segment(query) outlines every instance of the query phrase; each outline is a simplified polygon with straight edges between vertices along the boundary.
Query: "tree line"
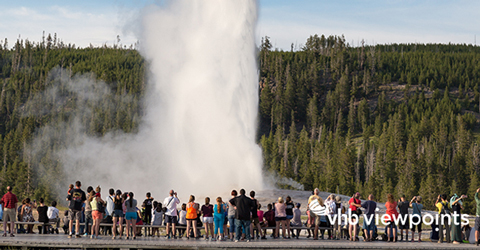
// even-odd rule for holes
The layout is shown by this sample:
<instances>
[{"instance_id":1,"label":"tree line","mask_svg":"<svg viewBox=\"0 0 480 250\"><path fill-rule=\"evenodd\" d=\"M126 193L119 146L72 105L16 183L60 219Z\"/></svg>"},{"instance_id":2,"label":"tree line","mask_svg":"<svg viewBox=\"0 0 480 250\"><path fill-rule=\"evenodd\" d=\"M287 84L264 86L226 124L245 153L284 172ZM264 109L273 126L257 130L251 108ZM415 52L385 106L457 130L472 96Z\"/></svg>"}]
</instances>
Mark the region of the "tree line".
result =
<instances>
[{"instance_id":1,"label":"tree line","mask_svg":"<svg viewBox=\"0 0 480 250\"><path fill-rule=\"evenodd\" d=\"M480 150L478 137L480 60L480 47L469 45L435 44L398 44L367 46L362 41L362 46L353 47L346 43L343 36L309 36L301 51L284 51L272 48L268 37L263 37L260 49L260 142L264 153L265 169L275 171L304 185L308 191L317 186L322 190L350 195L357 191L366 194L374 194L379 201L385 201L388 193L410 197L421 195L427 208L433 209L433 204L438 194L470 194L466 208L469 213L474 213L473 195L478 187L478 176L480 168Z\"/></svg>"},{"instance_id":2,"label":"tree line","mask_svg":"<svg viewBox=\"0 0 480 250\"><path fill-rule=\"evenodd\" d=\"M472 197L479 185L480 149L478 138L480 64L480 47L463 44L390 44L370 46L362 42L361 46L353 47L341 36L312 35L299 51L284 51L273 48L268 37L262 39L258 56L260 71L259 135L258 142L263 149L264 171L272 171L301 183L308 190L318 187L322 190L350 195L357 191L367 194L372 193L381 201L385 201L387 193L423 196L425 205L431 209L438 194L466 193ZM29 157L29 143L45 124L60 123L70 117L78 104L66 93L61 105L48 107L52 112L32 114L43 107L32 107L41 92L56 84L49 74L56 66L62 68L72 77L78 74L92 74L94 78L105 82L112 89L109 99L125 106L98 109L81 119L87 133L100 137L111 131L135 132L142 115L141 99L145 89L147 64L135 48L99 47L78 48L58 42L55 36L49 35L38 43L18 39L10 49L6 39L0 46L0 180L2 192L9 184L20 197L55 199L52 183L59 182L65 176L60 162L51 154L64 145L56 142L44 144L42 158ZM474 212L473 198L469 198L465 207L469 213ZM120 101L125 94L132 98L127 105Z\"/></svg>"}]
</instances>

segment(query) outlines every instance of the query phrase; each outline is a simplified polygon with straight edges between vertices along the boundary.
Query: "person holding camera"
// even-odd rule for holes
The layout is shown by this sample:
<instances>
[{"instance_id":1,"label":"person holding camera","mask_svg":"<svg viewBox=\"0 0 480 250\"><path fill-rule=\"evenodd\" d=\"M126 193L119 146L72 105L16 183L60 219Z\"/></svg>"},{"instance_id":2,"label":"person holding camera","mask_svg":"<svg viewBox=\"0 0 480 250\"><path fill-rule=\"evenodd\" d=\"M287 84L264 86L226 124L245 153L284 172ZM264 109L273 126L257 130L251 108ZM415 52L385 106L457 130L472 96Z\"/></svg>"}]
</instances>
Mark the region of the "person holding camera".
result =
<instances>
[{"instance_id":1,"label":"person holding camera","mask_svg":"<svg viewBox=\"0 0 480 250\"><path fill-rule=\"evenodd\" d=\"M449 203L447 200L447 198L446 194L440 194L442 195L438 195L435 205L437 207L439 215L448 215L450 214L450 210L448 209ZM451 243L450 236L450 226L448 223L448 219L446 216L444 219L439 222L439 239L438 243L443 243L444 236L443 233L443 229L445 226L446 234L446 239L447 243Z\"/></svg>"},{"instance_id":2,"label":"person holding camera","mask_svg":"<svg viewBox=\"0 0 480 250\"><path fill-rule=\"evenodd\" d=\"M423 208L423 206L421 203L422 196L414 196L411 200L409 204L409 206L413 209L412 216L412 227L411 229L412 233L412 237L411 242L414 242L414 235L417 227L418 231L418 242L421 242L422 224L422 216L421 212Z\"/></svg>"},{"instance_id":3,"label":"person holding camera","mask_svg":"<svg viewBox=\"0 0 480 250\"><path fill-rule=\"evenodd\" d=\"M172 234L174 239L176 239L176 233L175 227L177 223L177 205L180 204L180 200L178 198L177 193L173 191L175 190L170 190L169 195L166 199L165 197L163 204L165 204L164 210L166 226L166 236L169 240L171 238L170 233ZM170 232L170 227L172 227L172 229Z\"/></svg>"},{"instance_id":4,"label":"person holding camera","mask_svg":"<svg viewBox=\"0 0 480 250\"><path fill-rule=\"evenodd\" d=\"M454 245L455 244L460 244L462 241L462 236L461 225L460 216L463 203L462 204L462 199L467 198L467 196L465 195L461 195L460 197L456 194L455 194L451 197L450 202L450 206L452 209L452 224L451 237Z\"/></svg>"}]
</instances>

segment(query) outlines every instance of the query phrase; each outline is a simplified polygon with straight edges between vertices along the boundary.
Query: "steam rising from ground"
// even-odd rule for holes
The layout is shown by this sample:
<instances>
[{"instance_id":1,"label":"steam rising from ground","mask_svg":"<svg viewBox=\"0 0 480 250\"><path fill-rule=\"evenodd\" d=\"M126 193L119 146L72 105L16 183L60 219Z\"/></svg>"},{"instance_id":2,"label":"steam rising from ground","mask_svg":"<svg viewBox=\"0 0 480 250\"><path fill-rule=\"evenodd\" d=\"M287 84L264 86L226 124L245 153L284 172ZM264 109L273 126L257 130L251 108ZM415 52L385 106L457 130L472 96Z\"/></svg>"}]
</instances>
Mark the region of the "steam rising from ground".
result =
<instances>
[{"instance_id":1,"label":"steam rising from ground","mask_svg":"<svg viewBox=\"0 0 480 250\"><path fill-rule=\"evenodd\" d=\"M255 140L258 106L258 80L254 39L257 10L256 1L171 1L165 6L149 6L143 14L141 52L150 65L148 88L144 104L145 114L136 134L113 132L101 138L89 136L85 134L85 119L89 118L93 108L118 107L132 100L126 95L120 101L104 97L112 95L105 84L89 77L81 76L72 79L58 76L67 74L58 68L52 74L58 84L38 97L33 103L44 102L58 103L58 89L63 89L76 96L77 108L63 125L46 126L41 129L33 143L32 151L52 140L64 140L65 147L52 150L65 168L65 179L72 183L79 178L85 185L120 188L125 191L140 192L140 196L149 191L160 196L166 195L169 189L175 189L182 195L195 194L201 196L223 194L233 188L262 189L261 151Z\"/></svg>"}]
</instances>

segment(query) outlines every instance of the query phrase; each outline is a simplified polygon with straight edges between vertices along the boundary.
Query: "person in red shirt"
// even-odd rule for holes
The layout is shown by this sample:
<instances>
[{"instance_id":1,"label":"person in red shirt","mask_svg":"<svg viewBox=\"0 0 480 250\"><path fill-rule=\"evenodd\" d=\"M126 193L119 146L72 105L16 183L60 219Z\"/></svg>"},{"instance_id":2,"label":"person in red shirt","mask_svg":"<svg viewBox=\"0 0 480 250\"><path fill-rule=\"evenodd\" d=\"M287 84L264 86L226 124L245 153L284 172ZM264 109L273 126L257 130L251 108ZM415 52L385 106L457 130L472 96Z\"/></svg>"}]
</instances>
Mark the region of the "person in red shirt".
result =
<instances>
[{"instance_id":1,"label":"person in red shirt","mask_svg":"<svg viewBox=\"0 0 480 250\"><path fill-rule=\"evenodd\" d=\"M5 237L7 234L7 222L10 221L10 236L14 238L14 226L16 214L17 204L18 200L16 195L11 192L12 189L9 185L7 188L7 192L2 198L0 201L0 204L2 204L4 208L3 223L4 232L3 236Z\"/></svg>"},{"instance_id":2,"label":"person in red shirt","mask_svg":"<svg viewBox=\"0 0 480 250\"><path fill-rule=\"evenodd\" d=\"M361 201L360 198L361 196L359 192L358 192L349 200L348 204L352 214L357 214L359 218L360 214ZM357 241L357 236L359 228L358 222L353 215L351 220L353 223L349 225L349 230L350 240L353 241Z\"/></svg>"},{"instance_id":3,"label":"person in red shirt","mask_svg":"<svg viewBox=\"0 0 480 250\"><path fill-rule=\"evenodd\" d=\"M396 203L392 194L387 194L387 202L385 203L387 218L385 221L388 222L388 223L385 230L387 231L388 239L387 241L390 242L393 238L393 242L396 242L397 228L394 221L399 215L399 214L396 208L397 208L397 201Z\"/></svg>"}]
</instances>

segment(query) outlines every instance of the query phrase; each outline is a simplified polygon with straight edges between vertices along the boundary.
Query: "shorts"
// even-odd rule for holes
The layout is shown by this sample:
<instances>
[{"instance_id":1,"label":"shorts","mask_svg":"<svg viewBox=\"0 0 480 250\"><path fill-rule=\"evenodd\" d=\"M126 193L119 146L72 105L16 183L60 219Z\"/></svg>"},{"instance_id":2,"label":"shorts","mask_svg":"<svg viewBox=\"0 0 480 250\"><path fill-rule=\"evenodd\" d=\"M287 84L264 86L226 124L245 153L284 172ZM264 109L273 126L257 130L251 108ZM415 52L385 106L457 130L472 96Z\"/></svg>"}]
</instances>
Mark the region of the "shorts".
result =
<instances>
[{"instance_id":1,"label":"shorts","mask_svg":"<svg viewBox=\"0 0 480 250\"><path fill-rule=\"evenodd\" d=\"M414 233L417 226L418 229L418 232L422 232L422 219L418 217L412 217L412 227L411 229ZM419 223L418 225L414 225L417 223Z\"/></svg>"},{"instance_id":2,"label":"shorts","mask_svg":"<svg viewBox=\"0 0 480 250\"><path fill-rule=\"evenodd\" d=\"M400 222L399 227L398 227L400 230L409 229L409 216L407 215L400 215L401 217L406 216L407 216L407 217L405 221L405 223Z\"/></svg>"},{"instance_id":3,"label":"shorts","mask_svg":"<svg viewBox=\"0 0 480 250\"><path fill-rule=\"evenodd\" d=\"M228 221L228 216L225 216L224 223L224 225L227 225Z\"/></svg>"},{"instance_id":4,"label":"shorts","mask_svg":"<svg viewBox=\"0 0 480 250\"><path fill-rule=\"evenodd\" d=\"M81 211L77 210L69 209L69 212L70 220L76 220L80 221L82 216L82 215Z\"/></svg>"},{"instance_id":5,"label":"shorts","mask_svg":"<svg viewBox=\"0 0 480 250\"><path fill-rule=\"evenodd\" d=\"M370 224L367 224L367 220L366 222L365 217L363 223L363 228L364 230L373 231L375 227L375 222L373 217L372 220L371 219Z\"/></svg>"},{"instance_id":6,"label":"shorts","mask_svg":"<svg viewBox=\"0 0 480 250\"><path fill-rule=\"evenodd\" d=\"M474 229L478 231L480 230L480 217L478 216L475 217L475 222Z\"/></svg>"},{"instance_id":7,"label":"shorts","mask_svg":"<svg viewBox=\"0 0 480 250\"><path fill-rule=\"evenodd\" d=\"M310 214L314 216L311 217L314 218L314 224L312 224L312 225L316 226L315 225L319 226L320 224L320 216L312 213Z\"/></svg>"},{"instance_id":8,"label":"shorts","mask_svg":"<svg viewBox=\"0 0 480 250\"><path fill-rule=\"evenodd\" d=\"M92 219L95 220L99 219L103 219L103 214L101 212L94 210L96 211L92 211Z\"/></svg>"},{"instance_id":9,"label":"shorts","mask_svg":"<svg viewBox=\"0 0 480 250\"><path fill-rule=\"evenodd\" d=\"M175 216L165 215L165 223L173 224L177 224L177 216Z\"/></svg>"},{"instance_id":10,"label":"shorts","mask_svg":"<svg viewBox=\"0 0 480 250\"><path fill-rule=\"evenodd\" d=\"M285 221L286 219L286 217L275 217L275 221Z\"/></svg>"},{"instance_id":11,"label":"shorts","mask_svg":"<svg viewBox=\"0 0 480 250\"><path fill-rule=\"evenodd\" d=\"M397 229L397 227L394 221L385 222L388 224L385 225L387 229L389 227L393 229L393 228L396 229Z\"/></svg>"},{"instance_id":12,"label":"shorts","mask_svg":"<svg viewBox=\"0 0 480 250\"><path fill-rule=\"evenodd\" d=\"M204 223L208 223L212 224L213 222L213 217L203 217L203 221Z\"/></svg>"},{"instance_id":13,"label":"shorts","mask_svg":"<svg viewBox=\"0 0 480 250\"><path fill-rule=\"evenodd\" d=\"M126 220L136 220L137 218L137 213L135 212L126 212L125 217Z\"/></svg>"},{"instance_id":14,"label":"shorts","mask_svg":"<svg viewBox=\"0 0 480 250\"><path fill-rule=\"evenodd\" d=\"M286 219L289 220L293 219L293 215L288 215L287 214Z\"/></svg>"},{"instance_id":15,"label":"shorts","mask_svg":"<svg viewBox=\"0 0 480 250\"><path fill-rule=\"evenodd\" d=\"M124 216L123 214L123 210L114 210L113 215L113 217L119 218Z\"/></svg>"},{"instance_id":16,"label":"shorts","mask_svg":"<svg viewBox=\"0 0 480 250\"><path fill-rule=\"evenodd\" d=\"M5 208L3 214L3 221L6 221L15 222L16 218L15 219L16 215L16 210L13 208Z\"/></svg>"},{"instance_id":17,"label":"shorts","mask_svg":"<svg viewBox=\"0 0 480 250\"><path fill-rule=\"evenodd\" d=\"M256 218L252 218L252 221L251 221L253 225L253 226L257 226L259 223L259 218L258 217Z\"/></svg>"}]
</instances>

